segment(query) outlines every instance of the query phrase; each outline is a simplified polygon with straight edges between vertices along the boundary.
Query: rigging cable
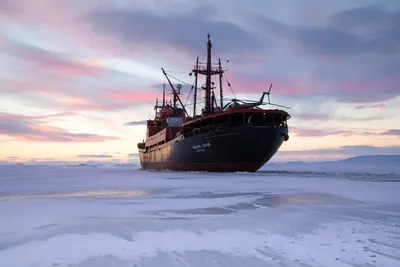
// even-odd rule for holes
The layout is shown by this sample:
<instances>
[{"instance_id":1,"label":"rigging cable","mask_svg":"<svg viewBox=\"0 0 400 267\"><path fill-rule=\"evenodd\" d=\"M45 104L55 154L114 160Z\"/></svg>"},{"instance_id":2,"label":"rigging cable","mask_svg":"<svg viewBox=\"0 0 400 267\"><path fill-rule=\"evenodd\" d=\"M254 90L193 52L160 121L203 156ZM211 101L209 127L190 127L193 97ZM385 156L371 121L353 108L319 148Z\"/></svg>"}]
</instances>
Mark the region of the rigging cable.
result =
<instances>
[{"instance_id":1,"label":"rigging cable","mask_svg":"<svg viewBox=\"0 0 400 267\"><path fill-rule=\"evenodd\" d=\"M187 105L191 96L192 92L194 88L194 85L192 85L191 89L188 96L186 100L185 107Z\"/></svg>"},{"instance_id":2,"label":"rigging cable","mask_svg":"<svg viewBox=\"0 0 400 267\"><path fill-rule=\"evenodd\" d=\"M175 77L171 75L170 76L167 72L167 76L180 82L191 87L191 90L190 90L188 98L186 100L185 106L186 106L189 100L194 87L194 83L192 84L190 84Z\"/></svg>"},{"instance_id":3,"label":"rigging cable","mask_svg":"<svg viewBox=\"0 0 400 267\"><path fill-rule=\"evenodd\" d=\"M173 71L165 70L166 72L171 73L176 73L183 74L187 74L187 72L179 71Z\"/></svg>"},{"instance_id":4,"label":"rigging cable","mask_svg":"<svg viewBox=\"0 0 400 267\"><path fill-rule=\"evenodd\" d=\"M186 100L185 107L187 105L191 96L192 92L194 88L194 84L195 82L193 80L193 78L191 79L193 84L191 85L191 89L188 96Z\"/></svg>"},{"instance_id":5,"label":"rigging cable","mask_svg":"<svg viewBox=\"0 0 400 267\"><path fill-rule=\"evenodd\" d=\"M228 80L226 76L226 75L226 74L222 76L224 76L230 90L234 97L235 98L236 98L236 94L234 92L232 87L231 86L231 85ZM212 45L212 49L216 57L218 58L218 57L215 50L213 46Z\"/></svg>"},{"instance_id":6,"label":"rigging cable","mask_svg":"<svg viewBox=\"0 0 400 267\"><path fill-rule=\"evenodd\" d=\"M189 86L193 86L192 85L175 77L171 75L167 74L169 77L174 79L180 82Z\"/></svg>"},{"instance_id":7,"label":"rigging cable","mask_svg":"<svg viewBox=\"0 0 400 267\"><path fill-rule=\"evenodd\" d=\"M198 104L199 103L205 103L205 101L197 101L196 103ZM191 104L187 104L187 106L190 106L195 104L193 103L189 103ZM186 105L185 104L185 106L186 106Z\"/></svg>"},{"instance_id":8,"label":"rigging cable","mask_svg":"<svg viewBox=\"0 0 400 267\"><path fill-rule=\"evenodd\" d=\"M227 82L229 88L231 92L234 96L235 99L236 97L236 95L231 87L231 85L228 80L225 74L224 76Z\"/></svg>"}]
</instances>

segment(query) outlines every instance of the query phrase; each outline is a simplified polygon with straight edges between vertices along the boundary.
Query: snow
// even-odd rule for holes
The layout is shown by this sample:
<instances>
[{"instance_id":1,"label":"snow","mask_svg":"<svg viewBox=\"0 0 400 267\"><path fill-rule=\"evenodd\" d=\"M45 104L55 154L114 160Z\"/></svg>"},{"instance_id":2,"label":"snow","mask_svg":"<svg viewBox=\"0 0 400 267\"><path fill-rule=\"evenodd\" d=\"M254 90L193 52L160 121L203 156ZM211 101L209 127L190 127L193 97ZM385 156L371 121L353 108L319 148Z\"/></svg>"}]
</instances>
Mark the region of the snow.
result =
<instances>
[{"instance_id":1,"label":"snow","mask_svg":"<svg viewBox=\"0 0 400 267\"><path fill-rule=\"evenodd\" d=\"M171 172L141 171L134 165L23 166L0 166L0 266L14 267L43 266L104 266L108 267L119 266L302 266L400 266L400 175L395 172L367 172L358 165L358 172L344 168L332 171L314 163L315 171L287 170L279 171L266 168L256 173L231 173Z\"/></svg>"}]
</instances>

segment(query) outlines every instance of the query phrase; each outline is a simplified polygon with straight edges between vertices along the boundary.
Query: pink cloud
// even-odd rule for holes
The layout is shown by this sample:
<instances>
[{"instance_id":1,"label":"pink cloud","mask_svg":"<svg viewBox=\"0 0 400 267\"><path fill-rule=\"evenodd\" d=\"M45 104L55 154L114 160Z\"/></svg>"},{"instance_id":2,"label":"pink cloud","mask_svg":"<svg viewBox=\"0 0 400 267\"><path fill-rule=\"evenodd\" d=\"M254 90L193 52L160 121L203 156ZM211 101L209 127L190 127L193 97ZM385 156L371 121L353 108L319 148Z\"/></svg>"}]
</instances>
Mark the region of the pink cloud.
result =
<instances>
[{"instance_id":1,"label":"pink cloud","mask_svg":"<svg viewBox=\"0 0 400 267\"><path fill-rule=\"evenodd\" d=\"M239 93L261 93L266 91L270 88L271 81L267 79L263 80L259 78L246 77L237 75L233 75L233 76L228 74L228 80L230 83L234 92ZM272 81L273 87L272 85L271 95L275 94L290 95L298 95L318 92L321 91L321 87L319 87L315 84L307 82L301 82L301 81L294 83L276 80L277 81Z\"/></svg>"},{"instance_id":2,"label":"pink cloud","mask_svg":"<svg viewBox=\"0 0 400 267\"><path fill-rule=\"evenodd\" d=\"M158 98L162 97L160 93L156 92L145 92L149 90L144 89L140 92L129 91L121 90L107 90L107 92L111 99L116 101L129 102L145 102L150 101L154 102Z\"/></svg>"},{"instance_id":3,"label":"pink cloud","mask_svg":"<svg viewBox=\"0 0 400 267\"><path fill-rule=\"evenodd\" d=\"M84 105L78 105L62 106L63 110L64 109L79 111L111 111L116 110L120 107L117 105L110 105L92 104L88 104Z\"/></svg>"},{"instance_id":4,"label":"pink cloud","mask_svg":"<svg viewBox=\"0 0 400 267\"><path fill-rule=\"evenodd\" d=\"M19 120L36 120L52 118L70 116L74 116L77 114L70 112L60 113L45 115L31 116L27 115L13 114L2 112L0 112L0 117L6 117L10 119Z\"/></svg>"},{"instance_id":5,"label":"pink cloud","mask_svg":"<svg viewBox=\"0 0 400 267\"><path fill-rule=\"evenodd\" d=\"M110 17L109 23L99 20L106 26L111 23L115 24L115 29L111 28L109 33L102 31L105 27L101 27L102 24L93 24L86 15L93 11L98 4L94 1L90 1L86 4L81 5L74 1L65 1L61 3L41 0L35 1L21 0L19 12L15 13L13 19L14 23L28 23L34 20L45 29L49 30L77 44L81 44L90 49L105 52L109 55L117 55L123 57L140 57L151 56L155 58L170 59L180 63L189 63L193 64L197 55L192 51L177 48L180 43L153 42L135 37L136 31L123 31L134 24L122 23L118 24L118 18L122 21L133 16L122 17ZM295 95L318 93L328 93L346 101L350 99L346 97L347 92L359 93L365 90L373 91L377 88L393 87L398 85L387 83L355 83L349 82L333 84L326 84L322 82L305 80L295 81L288 81L272 78L274 94ZM96 70L84 68L75 64L81 64L72 60L60 62L56 59L41 58L37 64L64 73L75 75L101 75ZM232 77L228 74L235 92L260 93L267 90L270 83L269 79L255 78ZM393 92L386 95L378 93L374 96L352 97L353 102L367 102L371 100L387 100L393 96ZM146 37L155 37L144 31ZM109 10L115 9L115 5Z\"/></svg>"},{"instance_id":6,"label":"pink cloud","mask_svg":"<svg viewBox=\"0 0 400 267\"><path fill-rule=\"evenodd\" d=\"M144 102L154 102L156 98L160 98L162 94L155 92L149 92L149 89L142 89L142 92L129 91L125 88L105 89L101 87L97 88L85 88L81 85L74 86L75 83L63 80L61 81L44 80L36 81L36 79L27 75L24 80L10 79L4 79L0 80L0 93L12 95L18 95L31 103L32 106L70 111L110 111L129 106L133 103ZM43 96L45 101L36 101Z\"/></svg>"},{"instance_id":7,"label":"pink cloud","mask_svg":"<svg viewBox=\"0 0 400 267\"><path fill-rule=\"evenodd\" d=\"M341 121L364 121L379 120L383 119L383 118L379 116L375 116L363 117L359 118L350 116L339 116L334 113L329 114L313 113L295 113L294 112L293 117L298 118L305 120L326 121L332 120Z\"/></svg>"},{"instance_id":8,"label":"pink cloud","mask_svg":"<svg viewBox=\"0 0 400 267\"><path fill-rule=\"evenodd\" d=\"M12 138L12 141L41 142L103 142L109 140L121 140L117 137L105 136L101 135L84 133L73 133L63 129L45 124L39 120L41 119L58 117L63 116L68 116L72 115L68 113L60 114L56 114L41 116L31 116L6 113L0 113L0 135Z\"/></svg>"},{"instance_id":9,"label":"pink cloud","mask_svg":"<svg viewBox=\"0 0 400 267\"><path fill-rule=\"evenodd\" d=\"M358 133L352 130L326 130L318 129L304 128L290 127L290 131L295 133L297 137L321 137L334 135L349 136L353 135Z\"/></svg>"},{"instance_id":10,"label":"pink cloud","mask_svg":"<svg viewBox=\"0 0 400 267\"><path fill-rule=\"evenodd\" d=\"M9 93L13 94L17 93L38 92L57 93L61 93L67 90L62 83L53 84L48 80L41 81L37 81L28 75L24 77L24 79L7 78L7 79L4 78L0 80L0 93Z\"/></svg>"},{"instance_id":11,"label":"pink cloud","mask_svg":"<svg viewBox=\"0 0 400 267\"><path fill-rule=\"evenodd\" d=\"M38 55L30 55L25 59L32 61L33 64L43 69L45 69L51 72L55 72L60 74L64 76L98 76L106 74L107 72L106 70L97 67L85 65L74 61L55 56L45 56L37 54Z\"/></svg>"},{"instance_id":12,"label":"pink cloud","mask_svg":"<svg viewBox=\"0 0 400 267\"><path fill-rule=\"evenodd\" d=\"M400 94L400 88L397 83L383 82L368 83L364 82L354 83L343 82L331 83L321 82L317 80L309 81L302 80L294 81L287 81L280 79L271 78L271 79L247 76L249 77L236 74L227 74L228 79L232 86L234 92L239 93L260 93L268 90L271 83L273 84L272 90L272 94L287 95L293 95L295 96L309 94L315 94L330 95L340 100L343 100L350 103L364 103L389 100L395 96ZM372 106L375 108L383 109L385 108L384 104ZM367 107L365 106L360 106L360 108Z\"/></svg>"},{"instance_id":13,"label":"pink cloud","mask_svg":"<svg viewBox=\"0 0 400 267\"><path fill-rule=\"evenodd\" d=\"M126 89L122 89L118 88L114 89L107 89L99 88L100 93L92 98L86 96L68 97L62 97L56 100L58 107L65 110L78 111L110 111L117 110L121 108L130 106L134 103L147 103L149 102L154 103L158 97L160 101L162 96L159 92L149 91L154 89L143 89L140 91L130 91Z\"/></svg>"},{"instance_id":14,"label":"pink cloud","mask_svg":"<svg viewBox=\"0 0 400 267\"><path fill-rule=\"evenodd\" d=\"M68 42L81 45L96 51L112 55L130 57L142 57L146 53L152 53L145 45L137 44L131 44L130 47L125 46L123 41L117 39L112 36L108 36L103 34L99 34L98 29L95 29L92 24L84 19L84 14L93 8L96 8L98 4L96 1L85 1L85 4L81 4L75 1L60 1L60 2L44 0L31 1L29 0L19 0L18 3L13 3L14 8L8 14L4 19L4 22L0 24L0 30L3 25L9 27L14 25L18 26L22 24L29 24L33 21L45 30L56 34Z\"/></svg>"},{"instance_id":15,"label":"pink cloud","mask_svg":"<svg viewBox=\"0 0 400 267\"><path fill-rule=\"evenodd\" d=\"M95 97L91 98L87 96L63 96L55 100L57 105L60 109L76 111L107 111L116 110L121 107L117 102L109 99L105 99L101 96L97 101Z\"/></svg>"},{"instance_id":16,"label":"pink cloud","mask_svg":"<svg viewBox=\"0 0 400 267\"><path fill-rule=\"evenodd\" d=\"M83 91L75 90L72 84L61 82L52 84L49 80L41 81L29 80L29 78L25 76L26 80L6 79L0 80L0 93L13 95L18 94L26 99L33 95L32 93L45 93L45 95L50 97L54 94L56 97L50 102L44 102L34 101L32 102L33 106L52 108L56 108L61 110L76 111L90 111L111 110L115 110L119 108L116 102L108 99L98 98L99 94L92 97Z\"/></svg>"},{"instance_id":17,"label":"pink cloud","mask_svg":"<svg viewBox=\"0 0 400 267\"><path fill-rule=\"evenodd\" d=\"M62 80L60 82L48 80L39 81L28 79L31 77L25 77L26 80L8 79L4 79L0 80L0 94L18 95L31 103L31 106L45 108L49 108L73 112L82 111L111 111L130 106L134 103L142 103L154 102L157 98L161 99L162 95L151 88L141 89L141 91L130 91L124 87L117 87L114 89L106 89L101 87L97 88L90 88L96 90L85 90L89 88L82 88L82 85L74 86L74 83ZM43 97L45 101L39 101L36 99Z\"/></svg>"},{"instance_id":18,"label":"pink cloud","mask_svg":"<svg viewBox=\"0 0 400 267\"><path fill-rule=\"evenodd\" d=\"M377 109L382 110L387 109L387 106L384 104L378 104L376 105L362 105L354 107L354 109Z\"/></svg>"},{"instance_id":19,"label":"pink cloud","mask_svg":"<svg viewBox=\"0 0 400 267\"><path fill-rule=\"evenodd\" d=\"M28 100L30 96L35 96L31 93L45 93L45 95L50 97L54 94L56 97L50 102L44 102L34 101L32 102L33 106L44 107L51 108L49 107L57 108L61 110L78 111L88 111L111 110L115 110L119 108L119 106L116 102L109 99L101 98L99 94L92 96L88 95L84 90L80 91L75 89L72 84L66 83L64 81L52 84L50 80L41 81L29 80L29 76L24 78L27 80L5 79L0 80L0 93L13 95L18 94Z\"/></svg>"},{"instance_id":20,"label":"pink cloud","mask_svg":"<svg viewBox=\"0 0 400 267\"><path fill-rule=\"evenodd\" d=\"M390 130L386 130L382 132L381 131L381 135L399 136L400 138L400 129L388 129Z\"/></svg>"},{"instance_id":21,"label":"pink cloud","mask_svg":"<svg viewBox=\"0 0 400 267\"><path fill-rule=\"evenodd\" d=\"M107 69L82 63L77 61L70 58L66 55L61 54L52 52L42 49L19 43L11 42L10 43L5 51L11 55L25 61L29 63L29 71L34 70L38 71L42 71L59 74L60 75L69 77L74 76L99 76L109 73Z\"/></svg>"},{"instance_id":22,"label":"pink cloud","mask_svg":"<svg viewBox=\"0 0 400 267\"><path fill-rule=\"evenodd\" d=\"M305 113L297 116L295 117L299 117L306 120L329 120L335 118L331 115L327 114L323 114L313 113L314 114L309 113Z\"/></svg>"}]
</instances>

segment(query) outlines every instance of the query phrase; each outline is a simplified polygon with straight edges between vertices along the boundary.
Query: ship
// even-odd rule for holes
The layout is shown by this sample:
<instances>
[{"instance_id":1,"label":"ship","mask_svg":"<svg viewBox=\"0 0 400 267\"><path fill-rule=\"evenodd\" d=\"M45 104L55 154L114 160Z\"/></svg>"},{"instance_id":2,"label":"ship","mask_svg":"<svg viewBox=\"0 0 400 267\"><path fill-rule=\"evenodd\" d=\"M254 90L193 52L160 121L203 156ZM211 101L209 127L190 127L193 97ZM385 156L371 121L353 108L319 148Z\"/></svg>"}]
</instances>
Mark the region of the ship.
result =
<instances>
[{"instance_id":1,"label":"ship","mask_svg":"<svg viewBox=\"0 0 400 267\"><path fill-rule=\"evenodd\" d=\"M289 140L288 121L291 117L287 111L283 110L286 106L274 104L270 102L271 83L268 91L262 93L261 98L257 101L252 100L228 99L225 104L223 96L223 79L227 70L222 67L220 57L217 63L212 63L212 54L213 46L208 33L206 54L207 62L199 62L199 56L189 75L194 75L194 82L191 86L193 91L192 114L188 113L187 105L184 105L180 96L182 87L181 83L174 85L171 80L173 76L161 68L165 78L162 103L156 100L154 119L147 120L147 128L146 139L137 144L140 158L140 162L142 170L202 171L209 172L256 172L274 156L284 142ZM173 100L166 101L166 91L165 86L168 81ZM196 104L205 103L200 112L196 115ZM260 107L263 105L274 105L280 109L265 109ZM205 83L198 87L200 77L205 77ZM204 97L204 101L198 101L196 96L201 93ZM269 102L263 102L266 95ZM215 83L219 83L219 88L216 88ZM230 89L232 85L226 80ZM219 97L215 96L219 89Z\"/></svg>"}]
</instances>

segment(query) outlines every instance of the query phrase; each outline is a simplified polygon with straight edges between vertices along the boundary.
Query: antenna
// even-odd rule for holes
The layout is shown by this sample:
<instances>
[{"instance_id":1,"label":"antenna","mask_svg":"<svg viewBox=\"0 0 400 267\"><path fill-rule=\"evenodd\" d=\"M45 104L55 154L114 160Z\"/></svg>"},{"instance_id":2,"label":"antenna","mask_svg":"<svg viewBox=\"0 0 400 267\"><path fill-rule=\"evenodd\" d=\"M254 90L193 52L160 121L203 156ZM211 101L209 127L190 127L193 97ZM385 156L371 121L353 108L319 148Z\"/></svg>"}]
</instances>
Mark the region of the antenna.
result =
<instances>
[{"instance_id":1,"label":"antenna","mask_svg":"<svg viewBox=\"0 0 400 267\"><path fill-rule=\"evenodd\" d=\"M219 79L220 91L220 106L222 110L223 104L223 95L222 80L223 74L221 64L221 60L219 57L219 70L220 72L221 70Z\"/></svg>"},{"instance_id":2,"label":"antenna","mask_svg":"<svg viewBox=\"0 0 400 267\"><path fill-rule=\"evenodd\" d=\"M165 82L163 85L163 103L162 101L164 107L165 105Z\"/></svg>"},{"instance_id":3,"label":"antenna","mask_svg":"<svg viewBox=\"0 0 400 267\"><path fill-rule=\"evenodd\" d=\"M196 116L196 110L197 94L197 90L198 76L198 72L197 72L199 68L199 57L197 57L196 65L195 68L196 72L194 72L195 74L195 80L194 95L194 99L193 114L193 118L197 117Z\"/></svg>"},{"instance_id":4,"label":"antenna","mask_svg":"<svg viewBox=\"0 0 400 267\"><path fill-rule=\"evenodd\" d=\"M268 99L268 104L271 105L281 107L290 109L291 108L283 105L274 104L270 102L270 93L272 88L272 84L271 82L268 92L265 92L266 95L267 93Z\"/></svg>"},{"instance_id":5,"label":"antenna","mask_svg":"<svg viewBox=\"0 0 400 267\"><path fill-rule=\"evenodd\" d=\"M266 93L268 97L268 104L270 104L270 93L272 88L272 84L271 82L268 92L266 92Z\"/></svg>"}]
</instances>

